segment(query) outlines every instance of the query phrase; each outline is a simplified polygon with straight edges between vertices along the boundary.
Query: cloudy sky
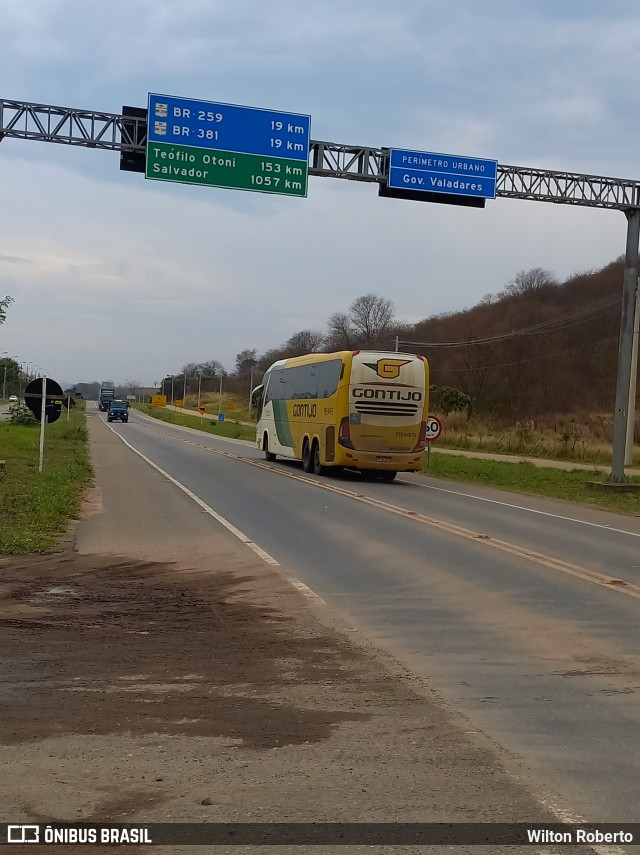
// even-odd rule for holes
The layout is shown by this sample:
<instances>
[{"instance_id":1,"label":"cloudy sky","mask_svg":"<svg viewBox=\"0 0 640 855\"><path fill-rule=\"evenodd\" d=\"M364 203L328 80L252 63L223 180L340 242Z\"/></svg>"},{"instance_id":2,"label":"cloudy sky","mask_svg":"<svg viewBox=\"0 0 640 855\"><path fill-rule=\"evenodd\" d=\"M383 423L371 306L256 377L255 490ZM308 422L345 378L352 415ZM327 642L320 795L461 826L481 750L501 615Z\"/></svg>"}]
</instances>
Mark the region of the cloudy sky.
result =
<instances>
[{"instance_id":1,"label":"cloudy sky","mask_svg":"<svg viewBox=\"0 0 640 855\"><path fill-rule=\"evenodd\" d=\"M36 366L62 382L134 378L147 385L187 363L216 359L232 371L237 352L249 347L264 352L303 328L323 329L330 313L345 310L355 297L372 292L392 299L399 319L413 321L474 305L487 293L496 293L521 270L542 266L560 278L605 265L624 252L626 223L620 212L497 198L482 210L378 198L376 185L310 176L307 199L149 181L140 174L120 172L117 153L6 138L0 145L0 294L16 298L0 331L0 351ZM640 179L637 62L640 55L640 7L636 0L402 0L317 0L109 0L0 0L0 98L118 113L123 104L146 106L148 92L310 114L312 139L355 145L386 146L496 159L499 163Z\"/></svg>"}]
</instances>

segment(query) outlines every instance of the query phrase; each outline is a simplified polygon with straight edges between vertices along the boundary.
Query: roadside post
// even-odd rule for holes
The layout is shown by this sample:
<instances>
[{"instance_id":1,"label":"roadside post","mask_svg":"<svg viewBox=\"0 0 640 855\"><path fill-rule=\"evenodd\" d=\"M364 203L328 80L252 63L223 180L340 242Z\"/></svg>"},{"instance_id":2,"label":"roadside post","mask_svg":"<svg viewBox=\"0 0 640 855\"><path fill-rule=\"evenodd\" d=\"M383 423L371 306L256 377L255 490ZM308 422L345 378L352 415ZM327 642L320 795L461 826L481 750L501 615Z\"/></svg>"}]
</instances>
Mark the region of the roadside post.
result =
<instances>
[{"instance_id":1,"label":"roadside post","mask_svg":"<svg viewBox=\"0 0 640 855\"><path fill-rule=\"evenodd\" d=\"M430 467L431 443L438 439L442 432L442 423L436 416L430 416L427 421L426 432L425 438L427 443L427 471Z\"/></svg>"},{"instance_id":2,"label":"roadside post","mask_svg":"<svg viewBox=\"0 0 640 855\"><path fill-rule=\"evenodd\" d=\"M203 420L203 415L204 415L206 411L206 407L204 405L200 405L197 407L199 414L200 412L200 423L202 426Z\"/></svg>"},{"instance_id":3,"label":"roadside post","mask_svg":"<svg viewBox=\"0 0 640 855\"><path fill-rule=\"evenodd\" d=\"M39 465L39 473L42 473L43 467L44 442L45 434L45 422L53 423L61 416L63 397L62 389L57 382L43 375L42 378L33 379L25 388L24 395L25 403L36 419L40 420Z\"/></svg>"},{"instance_id":4,"label":"roadside post","mask_svg":"<svg viewBox=\"0 0 640 855\"><path fill-rule=\"evenodd\" d=\"M253 385L254 367L252 364L250 372L249 396L248 408L249 416L250 421L252 417L252 397Z\"/></svg>"},{"instance_id":5,"label":"roadside post","mask_svg":"<svg viewBox=\"0 0 640 855\"><path fill-rule=\"evenodd\" d=\"M39 459L39 472L41 475L43 468L44 441L45 435L46 409L46 376L42 375L42 389L41 393L42 399L40 425Z\"/></svg>"}]
</instances>

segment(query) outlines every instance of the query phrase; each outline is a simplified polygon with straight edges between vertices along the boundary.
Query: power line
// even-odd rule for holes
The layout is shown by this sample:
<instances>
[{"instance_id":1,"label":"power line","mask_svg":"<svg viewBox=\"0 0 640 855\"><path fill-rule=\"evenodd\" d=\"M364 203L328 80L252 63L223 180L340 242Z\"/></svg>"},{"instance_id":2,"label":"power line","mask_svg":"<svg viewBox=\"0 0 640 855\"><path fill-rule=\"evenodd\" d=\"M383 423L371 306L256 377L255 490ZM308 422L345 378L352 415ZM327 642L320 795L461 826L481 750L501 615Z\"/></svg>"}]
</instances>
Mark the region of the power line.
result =
<instances>
[{"instance_id":1,"label":"power line","mask_svg":"<svg viewBox=\"0 0 640 855\"><path fill-rule=\"evenodd\" d=\"M576 346L576 347L528 359L505 363L495 364L470 368L433 368L430 364L430 369L431 373L440 371L444 373L448 372L453 373L476 371L480 371L523 364L550 358L581 350L595 347L600 344L618 339L618 335L614 335L586 345Z\"/></svg>"},{"instance_id":2,"label":"power line","mask_svg":"<svg viewBox=\"0 0 640 855\"><path fill-rule=\"evenodd\" d=\"M419 342L400 339L397 343L405 346L429 348L451 348L493 343L519 337L564 329L587 322L595 317L606 313L619 306L621 298L620 296L600 298L592 303L546 321L517 330L480 339L438 342Z\"/></svg>"}]
</instances>

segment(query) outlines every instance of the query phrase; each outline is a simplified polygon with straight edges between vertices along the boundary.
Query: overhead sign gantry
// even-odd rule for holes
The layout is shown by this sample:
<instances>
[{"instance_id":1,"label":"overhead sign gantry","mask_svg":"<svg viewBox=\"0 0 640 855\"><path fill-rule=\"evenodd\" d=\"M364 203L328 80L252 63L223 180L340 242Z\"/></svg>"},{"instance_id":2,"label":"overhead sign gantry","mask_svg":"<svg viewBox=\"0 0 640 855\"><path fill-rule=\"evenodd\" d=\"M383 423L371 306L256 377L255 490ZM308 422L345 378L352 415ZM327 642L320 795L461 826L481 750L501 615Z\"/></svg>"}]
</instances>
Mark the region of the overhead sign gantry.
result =
<instances>
[{"instance_id":1,"label":"overhead sign gantry","mask_svg":"<svg viewBox=\"0 0 640 855\"><path fill-rule=\"evenodd\" d=\"M495 196L624 211L627 221L627 232L613 438L612 466L608 483L623 484L626 480L624 468L628 425L631 421L629 409L633 356L634 324L638 275L638 253L640 237L640 181L568 172L496 164ZM150 118L144 108L126 108L119 114L0 99L0 142L5 138L26 139L118 151L128 164L120 167L145 173L149 138L147 124ZM283 154L298 164L307 162L308 174L375 183L387 189L387 194L403 192L388 188L390 173L390 149L347 145L312 140L308 138L307 154L296 149L294 158L286 148ZM238 184L216 184L212 186L237 186L262 172L249 170ZM254 181L255 188L280 193L277 188ZM437 179L434 190L443 189L442 197L456 198L449 187L438 188ZM484 205L484 197L466 196L478 206ZM216 102L192 102L196 104L205 104L229 108ZM271 157L260 150L252 155L265 158ZM247 155L246 149L239 149L235 156ZM303 193L296 192L289 195L306 195L306 176ZM420 190L407 198L418 198ZM163 140L155 139L155 144L160 145ZM237 189L254 189L243 185ZM217 151L230 151L219 146Z\"/></svg>"}]
</instances>

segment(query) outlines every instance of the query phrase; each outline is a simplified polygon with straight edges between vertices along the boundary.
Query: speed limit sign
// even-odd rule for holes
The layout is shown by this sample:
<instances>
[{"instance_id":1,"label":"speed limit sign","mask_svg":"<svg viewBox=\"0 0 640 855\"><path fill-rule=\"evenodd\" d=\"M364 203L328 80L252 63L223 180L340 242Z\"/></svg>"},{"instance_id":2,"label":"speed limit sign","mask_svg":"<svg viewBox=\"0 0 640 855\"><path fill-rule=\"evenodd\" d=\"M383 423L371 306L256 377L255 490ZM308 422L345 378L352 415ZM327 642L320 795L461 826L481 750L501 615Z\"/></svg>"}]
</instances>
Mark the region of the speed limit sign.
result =
<instances>
[{"instance_id":1,"label":"speed limit sign","mask_svg":"<svg viewBox=\"0 0 640 855\"><path fill-rule=\"evenodd\" d=\"M436 416L430 416L427 421L426 430L426 441L431 442L437 440L442 431L442 423Z\"/></svg>"}]
</instances>

